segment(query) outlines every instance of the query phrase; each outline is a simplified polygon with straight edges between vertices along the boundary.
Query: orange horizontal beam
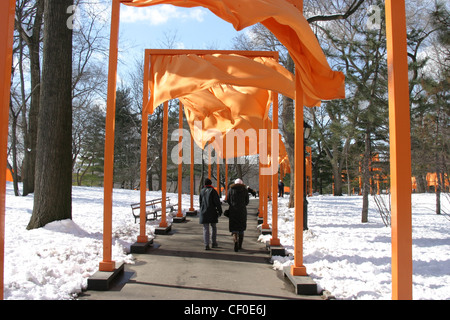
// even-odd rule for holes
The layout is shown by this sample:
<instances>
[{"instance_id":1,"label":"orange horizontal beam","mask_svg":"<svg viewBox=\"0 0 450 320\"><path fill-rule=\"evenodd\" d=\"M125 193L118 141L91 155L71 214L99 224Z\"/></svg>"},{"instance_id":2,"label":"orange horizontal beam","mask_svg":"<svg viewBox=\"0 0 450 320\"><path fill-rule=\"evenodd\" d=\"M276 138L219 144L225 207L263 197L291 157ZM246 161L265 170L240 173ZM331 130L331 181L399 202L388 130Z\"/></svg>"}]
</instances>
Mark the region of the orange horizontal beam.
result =
<instances>
[{"instance_id":1,"label":"orange horizontal beam","mask_svg":"<svg viewBox=\"0 0 450 320\"><path fill-rule=\"evenodd\" d=\"M198 55L217 54L234 54L243 56L256 57L271 57L277 59L279 58L279 53L276 51L265 51L233 50L211 50L189 49L146 49L145 52L146 55L179 55L194 54Z\"/></svg>"}]
</instances>

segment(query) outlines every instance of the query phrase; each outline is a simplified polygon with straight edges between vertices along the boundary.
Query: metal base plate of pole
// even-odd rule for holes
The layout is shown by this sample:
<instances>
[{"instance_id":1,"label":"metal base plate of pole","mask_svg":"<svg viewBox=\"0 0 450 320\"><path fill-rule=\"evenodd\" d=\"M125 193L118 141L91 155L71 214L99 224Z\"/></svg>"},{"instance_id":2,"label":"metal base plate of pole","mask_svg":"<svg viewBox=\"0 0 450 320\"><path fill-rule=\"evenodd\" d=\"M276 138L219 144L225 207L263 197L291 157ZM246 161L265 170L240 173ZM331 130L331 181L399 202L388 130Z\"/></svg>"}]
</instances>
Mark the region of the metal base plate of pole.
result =
<instances>
[{"instance_id":1,"label":"metal base plate of pole","mask_svg":"<svg viewBox=\"0 0 450 320\"><path fill-rule=\"evenodd\" d=\"M109 290L110 285L112 281L118 277L119 275L123 273L124 269L124 264L123 262L119 264L117 268L110 272L102 271L98 271L88 279L88 290L105 291Z\"/></svg>"},{"instance_id":2,"label":"metal base plate of pole","mask_svg":"<svg viewBox=\"0 0 450 320\"><path fill-rule=\"evenodd\" d=\"M155 230L155 234L162 235L167 235L171 230L172 225L170 224L169 224L165 227L156 227Z\"/></svg>"},{"instance_id":3,"label":"metal base plate of pole","mask_svg":"<svg viewBox=\"0 0 450 320\"><path fill-rule=\"evenodd\" d=\"M307 276L293 276L291 273L291 267L287 267L283 268L284 276L288 278L294 286L296 294L301 295L319 295L318 290L317 284L313 281L311 277Z\"/></svg>"}]
</instances>

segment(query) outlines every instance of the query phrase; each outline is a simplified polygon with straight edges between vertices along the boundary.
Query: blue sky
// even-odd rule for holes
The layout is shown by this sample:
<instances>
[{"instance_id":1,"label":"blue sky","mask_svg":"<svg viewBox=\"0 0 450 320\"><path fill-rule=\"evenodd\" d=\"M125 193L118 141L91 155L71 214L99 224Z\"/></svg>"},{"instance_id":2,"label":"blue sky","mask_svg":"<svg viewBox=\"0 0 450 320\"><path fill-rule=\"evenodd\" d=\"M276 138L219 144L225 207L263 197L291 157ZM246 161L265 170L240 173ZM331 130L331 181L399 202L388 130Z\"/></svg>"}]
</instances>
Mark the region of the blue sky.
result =
<instances>
[{"instance_id":1,"label":"blue sky","mask_svg":"<svg viewBox=\"0 0 450 320\"><path fill-rule=\"evenodd\" d=\"M167 48L168 38L174 39L172 49L233 49L233 38L239 34L231 24L220 19L205 8L184 8L167 5L160 5L138 8L121 5L119 35L119 48L118 81L125 80L131 68L135 67L136 61L143 61L144 49L160 49ZM111 11L110 4L101 7L108 17ZM243 29L240 33L245 32ZM109 31L109 24L107 30Z\"/></svg>"},{"instance_id":2,"label":"blue sky","mask_svg":"<svg viewBox=\"0 0 450 320\"><path fill-rule=\"evenodd\" d=\"M175 38L174 49L232 49L232 40L238 33L230 24L218 18L208 10L203 8L183 8L167 5L163 5L141 8L129 7L122 5L121 10L120 40L127 44L132 45L134 49L141 50L145 48L166 48L163 43L167 43L167 38Z\"/></svg>"}]
</instances>

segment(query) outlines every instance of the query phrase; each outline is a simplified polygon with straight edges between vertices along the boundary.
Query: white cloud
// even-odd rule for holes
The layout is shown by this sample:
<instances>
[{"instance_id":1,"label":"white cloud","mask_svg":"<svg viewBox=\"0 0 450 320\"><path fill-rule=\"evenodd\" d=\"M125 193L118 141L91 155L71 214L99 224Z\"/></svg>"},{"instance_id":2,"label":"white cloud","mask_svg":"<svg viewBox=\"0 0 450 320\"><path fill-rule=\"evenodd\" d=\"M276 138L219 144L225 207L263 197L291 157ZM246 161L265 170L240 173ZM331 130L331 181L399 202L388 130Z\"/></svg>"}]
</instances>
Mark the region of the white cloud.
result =
<instances>
[{"instance_id":1,"label":"white cloud","mask_svg":"<svg viewBox=\"0 0 450 320\"><path fill-rule=\"evenodd\" d=\"M182 42L176 42L175 45L175 49L186 49L185 44Z\"/></svg>"},{"instance_id":2,"label":"white cloud","mask_svg":"<svg viewBox=\"0 0 450 320\"><path fill-rule=\"evenodd\" d=\"M121 21L126 23L141 22L146 22L151 25L161 25L175 20L180 21L192 21L202 22L206 13L205 10L200 8L184 9L169 5L158 5L160 6L135 8L136 7L122 7L121 12Z\"/></svg>"}]
</instances>

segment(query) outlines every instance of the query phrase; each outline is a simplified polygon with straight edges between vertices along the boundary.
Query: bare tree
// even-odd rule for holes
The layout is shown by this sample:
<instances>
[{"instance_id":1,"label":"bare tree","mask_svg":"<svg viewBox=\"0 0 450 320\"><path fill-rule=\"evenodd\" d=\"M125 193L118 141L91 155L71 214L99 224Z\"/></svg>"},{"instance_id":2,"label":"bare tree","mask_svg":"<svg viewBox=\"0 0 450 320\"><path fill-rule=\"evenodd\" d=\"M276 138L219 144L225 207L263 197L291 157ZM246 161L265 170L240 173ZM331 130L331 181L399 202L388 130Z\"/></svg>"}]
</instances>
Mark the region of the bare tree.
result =
<instances>
[{"instance_id":1,"label":"bare tree","mask_svg":"<svg viewBox=\"0 0 450 320\"><path fill-rule=\"evenodd\" d=\"M30 69L31 94L30 107L28 117L24 116L22 126L24 138L24 157L22 170L23 190L23 195L25 196L30 193L34 192L35 167L38 120L40 105L40 82L41 78L40 57L41 31L43 22L44 0L18 0L16 7L16 19L15 28L19 33L20 37L24 40L28 48L29 53ZM25 109L27 105L24 105L23 114L27 113Z\"/></svg>"},{"instance_id":2,"label":"bare tree","mask_svg":"<svg viewBox=\"0 0 450 320\"><path fill-rule=\"evenodd\" d=\"M305 1L304 6L308 22L315 23L327 21L344 20L351 16L360 8L364 1L360 0L345 1L343 0L335 0L333 1ZM251 35L250 37L243 33L235 39L235 48L242 50L274 50L280 52L280 62L290 71L294 73L295 66L287 51L281 43L263 26L259 24L250 29ZM292 99L283 96L280 108L281 114L280 118L281 124L280 128L284 138L285 144L289 159L291 175L295 174L294 159L295 142L294 135L294 105ZM291 189L289 201L289 207L294 207L294 179L291 179L290 188ZM335 11L330 13L330 9Z\"/></svg>"},{"instance_id":3,"label":"bare tree","mask_svg":"<svg viewBox=\"0 0 450 320\"><path fill-rule=\"evenodd\" d=\"M44 17L45 22L44 31L43 68L41 86L41 109L39 114L35 184L35 191L33 212L27 230L41 227L52 221L66 219L71 219L72 157L71 147L72 129L72 29L67 26L67 22L71 15L67 13L69 7L73 4L73 0L45 0Z\"/></svg>"}]
</instances>

